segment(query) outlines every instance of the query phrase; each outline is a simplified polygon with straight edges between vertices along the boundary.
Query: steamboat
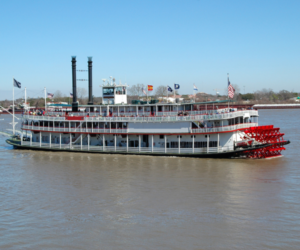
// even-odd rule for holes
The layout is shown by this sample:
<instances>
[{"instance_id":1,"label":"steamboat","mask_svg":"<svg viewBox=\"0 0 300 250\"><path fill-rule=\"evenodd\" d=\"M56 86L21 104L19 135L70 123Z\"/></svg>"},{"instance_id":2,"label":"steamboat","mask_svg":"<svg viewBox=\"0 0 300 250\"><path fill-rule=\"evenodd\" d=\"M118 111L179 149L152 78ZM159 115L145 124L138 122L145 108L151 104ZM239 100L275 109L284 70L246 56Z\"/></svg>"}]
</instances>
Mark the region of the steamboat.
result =
<instances>
[{"instance_id":1,"label":"steamboat","mask_svg":"<svg viewBox=\"0 0 300 250\"><path fill-rule=\"evenodd\" d=\"M148 102L136 101L130 104L127 103L127 84L106 83L102 87L103 100L102 104L94 105L92 95L92 57L88 58L89 101L87 105L79 105L77 101L76 88L76 57L72 57L72 67L73 101L71 106L57 104L49 105L44 113L32 114L26 110L22 116L22 133L7 140L8 143L19 149L62 151L98 153L147 155L195 157L226 158L244 157L249 158L271 158L280 156L286 145L290 142L283 139L284 134L272 125L264 126L258 126L258 111L246 109L218 108L218 104L223 104L228 101L197 103L160 103L155 100ZM209 104L213 104L217 108L212 109L202 108ZM31 136L25 136L25 131Z\"/></svg>"}]
</instances>

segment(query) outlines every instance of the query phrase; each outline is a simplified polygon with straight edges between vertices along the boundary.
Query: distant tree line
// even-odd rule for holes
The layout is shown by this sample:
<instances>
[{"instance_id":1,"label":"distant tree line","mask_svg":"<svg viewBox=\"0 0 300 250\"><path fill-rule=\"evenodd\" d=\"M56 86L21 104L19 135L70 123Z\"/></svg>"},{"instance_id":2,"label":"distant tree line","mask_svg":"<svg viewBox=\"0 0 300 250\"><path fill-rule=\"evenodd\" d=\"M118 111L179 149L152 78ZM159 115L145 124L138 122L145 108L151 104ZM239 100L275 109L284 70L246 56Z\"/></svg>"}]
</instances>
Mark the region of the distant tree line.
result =
<instances>
[{"instance_id":1,"label":"distant tree line","mask_svg":"<svg viewBox=\"0 0 300 250\"><path fill-rule=\"evenodd\" d=\"M243 94L239 93L238 100L242 100L245 101L250 100L248 101L269 102L275 102L290 101L292 98L297 97L298 97L298 93L292 91L282 90L278 92L275 92L271 89L262 89L262 90L251 93Z\"/></svg>"},{"instance_id":2,"label":"distant tree line","mask_svg":"<svg viewBox=\"0 0 300 250\"><path fill-rule=\"evenodd\" d=\"M271 89L264 89L257 91L253 93L246 93L244 94L240 93L240 88L236 85L232 85L235 89L234 101L239 102L248 101L252 103L272 103L293 102L292 98L298 97L298 93L291 91L283 90L276 92ZM222 95L218 94L214 95L201 92L193 96L186 94L182 94L181 98L188 102L195 99L196 102L200 102L220 100L224 100L228 99L227 94ZM140 83L131 86L127 91L128 91L127 95L128 103L131 103L131 100L141 99L146 100L146 96L143 92L143 88L147 93L147 85L141 84ZM148 92L149 99L152 98L164 97L169 96L173 98L174 92L167 92L167 85L161 85L159 86L154 86L154 90ZM53 102L65 102L71 104L73 100L71 97L64 94L59 90L54 92ZM39 97L35 98L31 97L27 97L27 101L31 107L41 108L45 106L45 101L43 97ZM87 90L83 88L77 88L77 99L81 105L85 105L88 103ZM6 100L8 99L0 101L0 105L6 108L13 104L12 100ZM19 98L15 100L15 105L20 108L23 103L25 99ZM93 97L94 104L102 104L102 97ZM48 98L47 98L47 103L53 100ZM227 89L224 89L224 93L227 93ZM178 94L177 90L175 94Z\"/></svg>"}]
</instances>

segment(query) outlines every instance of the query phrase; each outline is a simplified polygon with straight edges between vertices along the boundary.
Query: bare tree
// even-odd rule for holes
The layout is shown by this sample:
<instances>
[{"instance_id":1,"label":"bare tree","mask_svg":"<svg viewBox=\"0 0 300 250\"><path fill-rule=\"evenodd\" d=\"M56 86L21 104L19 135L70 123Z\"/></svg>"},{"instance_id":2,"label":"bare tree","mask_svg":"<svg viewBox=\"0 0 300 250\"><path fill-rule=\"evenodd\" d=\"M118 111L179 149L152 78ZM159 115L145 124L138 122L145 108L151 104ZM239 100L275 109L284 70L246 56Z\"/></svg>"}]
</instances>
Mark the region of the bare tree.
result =
<instances>
[{"instance_id":1,"label":"bare tree","mask_svg":"<svg viewBox=\"0 0 300 250\"><path fill-rule=\"evenodd\" d=\"M160 97L166 96L167 95L167 91L168 91L166 86L162 85L161 85L155 88L155 96Z\"/></svg>"},{"instance_id":2,"label":"bare tree","mask_svg":"<svg viewBox=\"0 0 300 250\"><path fill-rule=\"evenodd\" d=\"M62 92L59 90L55 91L54 94L55 98L62 98L63 96Z\"/></svg>"},{"instance_id":3,"label":"bare tree","mask_svg":"<svg viewBox=\"0 0 300 250\"><path fill-rule=\"evenodd\" d=\"M137 85L133 85L129 88L128 89L128 94L134 96L139 96L143 93L142 90L144 88L146 92L145 85L143 84L135 84Z\"/></svg>"},{"instance_id":4,"label":"bare tree","mask_svg":"<svg viewBox=\"0 0 300 250\"><path fill-rule=\"evenodd\" d=\"M87 95L87 90L84 88L77 88L77 97L81 99L86 97Z\"/></svg>"},{"instance_id":5,"label":"bare tree","mask_svg":"<svg viewBox=\"0 0 300 250\"><path fill-rule=\"evenodd\" d=\"M286 90L281 90L278 94L280 99L285 101L288 100L293 97L293 93Z\"/></svg>"},{"instance_id":6,"label":"bare tree","mask_svg":"<svg viewBox=\"0 0 300 250\"><path fill-rule=\"evenodd\" d=\"M87 90L84 88L77 88L77 95L78 99L81 104L87 104Z\"/></svg>"}]
</instances>

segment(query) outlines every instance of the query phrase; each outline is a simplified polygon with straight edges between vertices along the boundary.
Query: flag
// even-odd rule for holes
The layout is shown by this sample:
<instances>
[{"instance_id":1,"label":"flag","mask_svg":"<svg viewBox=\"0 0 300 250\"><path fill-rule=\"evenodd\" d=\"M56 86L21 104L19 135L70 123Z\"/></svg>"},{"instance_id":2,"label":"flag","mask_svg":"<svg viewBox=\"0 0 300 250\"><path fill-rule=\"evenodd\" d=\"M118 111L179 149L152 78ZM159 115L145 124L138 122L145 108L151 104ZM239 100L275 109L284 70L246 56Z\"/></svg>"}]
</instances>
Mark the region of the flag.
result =
<instances>
[{"instance_id":1,"label":"flag","mask_svg":"<svg viewBox=\"0 0 300 250\"><path fill-rule=\"evenodd\" d=\"M51 93L47 93L47 98L53 98L54 96L55 95Z\"/></svg>"},{"instance_id":2,"label":"flag","mask_svg":"<svg viewBox=\"0 0 300 250\"><path fill-rule=\"evenodd\" d=\"M147 94L144 88L142 88L142 91L146 96Z\"/></svg>"},{"instance_id":3,"label":"flag","mask_svg":"<svg viewBox=\"0 0 300 250\"><path fill-rule=\"evenodd\" d=\"M173 92L173 89L169 86L167 86L169 92Z\"/></svg>"},{"instance_id":4,"label":"flag","mask_svg":"<svg viewBox=\"0 0 300 250\"><path fill-rule=\"evenodd\" d=\"M194 83L193 87L194 86L193 90L196 91L198 91L198 89L195 85Z\"/></svg>"},{"instance_id":5,"label":"flag","mask_svg":"<svg viewBox=\"0 0 300 250\"><path fill-rule=\"evenodd\" d=\"M21 87L21 83L14 79L13 78L14 82L14 87L22 88Z\"/></svg>"},{"instance_id":6,"label":"flag","mask_svg":"<svg viewBox=\"0 0 300 250\"><path fill-rule=\"evenodd\" d=\"M179 89L180 87L180 85L178 84L174 84L174 89Z\"/></svg>"},{"instance_id":7,"label":"flag","mask_svg":"<svg viewBox=\"0 0 300 250\"><path fill-rule=\"evenodd\" d=\"M147 85L148 89L148 91L153 91L153 85Z\"/></svg>"},{"instance_id":8,"label":"flag","mask_svg":"<svg viewBox=\"0 0 300 250\"><path fill-rule=\"evenodd\" d=\"M228 96L229 98L233 98L234 96L235 90L231 84L229 80L229 76L228 79Z\"/></svg>"},{"instance_id":9,"label":"flag","mask_svg":"<svg viewBox=\"0 0 300 250\"><path fill-rule=\"evenodd\" d=\"M73 94L71 92L70 94L70 98L73 98Z\"/></svg>"}]
</instances>

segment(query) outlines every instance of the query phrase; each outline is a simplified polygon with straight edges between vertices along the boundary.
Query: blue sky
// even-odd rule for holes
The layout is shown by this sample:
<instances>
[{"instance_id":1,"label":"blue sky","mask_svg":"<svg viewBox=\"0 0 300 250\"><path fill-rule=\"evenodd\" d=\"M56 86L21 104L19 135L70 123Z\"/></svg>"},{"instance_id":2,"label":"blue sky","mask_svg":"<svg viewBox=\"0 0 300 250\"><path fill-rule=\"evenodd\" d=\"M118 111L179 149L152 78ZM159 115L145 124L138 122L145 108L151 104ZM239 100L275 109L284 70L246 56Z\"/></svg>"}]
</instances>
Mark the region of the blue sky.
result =
<instances>
[{"instance_id":1,"label":"blue sky","mask_svg":"<svg viewBox=\"0 0 300 250\"><path fill-rule=\"evenodd\" d=\"M154 86L180 84L180 94L191 94L194 82L200 91L214 93L213 89L219 89L222 94L227 84L227 73L229 73L231 82L239 86L243 93L244 86L247 93L269 87L277 92L282 89L299 91L300 75L299 65L300 47L300 34L299 30L300 18L300 0L281 1L275 0L270 1L246 0L240 1L222 0L138 0L80 1L76 0L48 1L0 1L0 43L1 47L0 66L0 99L11 98L12 76L22 83L22 91L16 89L16 96L23 96L23 87L27 87L29 97L42 96L44 86L50 92L61 91L66 94L71 91L71 55L77 55L77 69L87 69L87 56L93 56L94 96L101 96L101 79L114 76L117 82L121 81L130 85L139 83L150 84ZM78 87L87 88L87 82L78 82ZM77 78L87 78L87 73L78 73Z\"/></svg>"}]
</instances>

